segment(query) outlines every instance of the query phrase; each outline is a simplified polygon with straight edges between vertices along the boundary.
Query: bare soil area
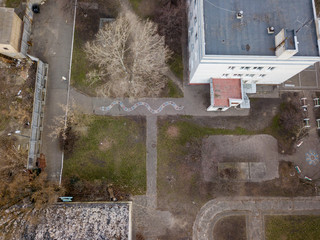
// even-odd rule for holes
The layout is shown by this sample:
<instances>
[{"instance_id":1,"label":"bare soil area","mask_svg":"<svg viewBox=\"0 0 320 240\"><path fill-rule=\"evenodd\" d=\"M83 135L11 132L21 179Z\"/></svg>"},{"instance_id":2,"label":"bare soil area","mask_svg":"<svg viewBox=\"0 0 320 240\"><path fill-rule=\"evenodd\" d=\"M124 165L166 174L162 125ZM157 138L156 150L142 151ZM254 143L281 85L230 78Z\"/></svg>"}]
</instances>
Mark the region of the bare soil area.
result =
<instances>
[{"instance_id":1,"label":"bare soil area","mask_svg":"<svg viewBox=\"0 0 320 240\"><path fill-rule=\"evenodd\" d=\"M23 135L29 136L31 121L33 102L33 97L36 72L36 64L32 64L32 62L23 62L19 63L0 57L0 102L1 100L0 109L0 134L3 139L12 140L16 142L16 146L20 145L26 149L28 141L26 137L20 137Z\"/></svg>"},{"instance_id":2,"label":"bare soil area","mask_svg":"<svg viewBox=\"0 0 320 240\"><path fill-rule=\"evenodd\" d=\"M213 235L215 240L245 240L247 239L246 234L246 217L244 216L228 216L230 217L225 217L221 219L216 223L214 227L214 231Z\"/></svg>"},{"instance_id":3,"label":"bare soil area","mask_svg":"<svg viewBox=\"0 0 320 240\"><path fill-rule=\"evenodd\" d=\"M159 239L192 239L192 228L196 215L200 209L207 201L217 197L234 196L285 196L289 197L302 196L313 196L316 194L314 185L299 178L291 162L281 161L281 154L279 158L278 173L278 178L271 180L261 182L233 181L220 179L220 181L205 181L203 171L203 139L211 135L247 135L254 134L262 129L266 128L272 124L274 118L278 113L281 99L254 99L252 102L252 107L250 115L246 117L221 117L211 118L177 117L165 117L158 119L158 202L158 209L166 211L170 211L178 223L168 231L166 235ZM261 148L258 158L268 153L268 148ZM178 129L179 135L172 139L172 129ZM236 235L232 235L230 239L236 239ZM250 156L250 148L247 153L246 157ZM235 174L229 171L229 175Z\"/></svg>"}]
</instances>

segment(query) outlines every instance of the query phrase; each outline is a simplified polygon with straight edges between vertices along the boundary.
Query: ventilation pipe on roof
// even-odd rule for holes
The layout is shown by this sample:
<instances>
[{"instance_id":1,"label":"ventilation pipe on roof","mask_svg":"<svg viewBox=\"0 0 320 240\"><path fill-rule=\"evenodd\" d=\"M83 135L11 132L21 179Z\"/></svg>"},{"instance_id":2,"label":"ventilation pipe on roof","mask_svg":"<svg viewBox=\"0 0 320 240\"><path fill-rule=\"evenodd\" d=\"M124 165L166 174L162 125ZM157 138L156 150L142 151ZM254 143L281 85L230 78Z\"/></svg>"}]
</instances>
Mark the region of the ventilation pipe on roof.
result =
<instances>
[{"instance_id":1,"label":"ventilation pipe on roof","mask_svg":"<svg viewBox=\"0 0 320 240\"><path fill-rule=\"evenodd\" d=\"M275 30L274 27L270 26L272 27L268 27L267 30L268 34L274 34Z\"/></svg>"},{"instance_id":2,"label":"ventilation pipe on roof","mask_svg":"<svg viewBox=\"0 0 320 240\"><path fill-rule=\"evenodd\" d=\"M242 19L243 17L243 11L241 10L239 11L238 11L236 15L237 19Z\"/></svg>"}]
</instances>

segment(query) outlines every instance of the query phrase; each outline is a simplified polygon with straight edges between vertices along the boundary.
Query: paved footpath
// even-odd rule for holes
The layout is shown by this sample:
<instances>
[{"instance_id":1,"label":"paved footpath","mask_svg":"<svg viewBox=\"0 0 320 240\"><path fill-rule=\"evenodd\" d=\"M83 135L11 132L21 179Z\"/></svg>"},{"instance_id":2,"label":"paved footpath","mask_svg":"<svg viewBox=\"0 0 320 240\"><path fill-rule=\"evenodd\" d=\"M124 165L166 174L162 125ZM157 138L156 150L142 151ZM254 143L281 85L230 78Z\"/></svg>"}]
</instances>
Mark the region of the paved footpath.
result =
<instances>
[{"instance_id":1,"label":"paved footpath","mask_svg":"<svg viewBox=\"0 0 320 240\"><path fill-rule=\"evenodd\" d=\"M264 221L264 215L280 215L308 214L312 213L315 214L320 214L320 197L299 197L295 198L273 197L235 197L233 198L217 198L208 202L200 209L193 226L193 240L204 240L213 239L213 228L216 222L222 218L227 216L238 215L248 215L247 228L247 240L265 240Z\"/></svg>"},{"instance_id":2,"label":"paved footpath","mask_svg":"<svg viewBox=\"0 0 320 240\"><path fill-rule=\"evenodd\" d=\"M157 205L157 150L157 117L155 116L148 116L147 119L146 139L147 155L146 161L147 181L147 194L146 194L148 198L148 207L151 207L155 209Z\"/></svg>"},{"instance_id":3,"label":"paved footpath","mask_svg":"<svg viewBox=\"0 0 320 240\"><path fill-rule=\"evenodd\" d=\"M209 106L203 101L203 90L209 87L205 85L203 86L188 86L184 88L186 93L194 91L194 95L186 96L183 98L153 98L129 99L128 98L122 99L116 99L96 97L90 97L80 92L73 88L71 89L70 94L71 101L74 101L84 113L91 114L119 116L134 115L148 116L153 115L182 115L205 116L217 117L218 116L247 116L249 113L249 109L241 109L231 108L227 111L223 112L207 112L206 109ZM163 104L167 102L174 102L177 106L183 108L180 110L176 110L173 106L169 105L165 107L159 112L155 114L153 113L144 106L140 106L129 112L124 110L119 104L113 105L114 100L121 101L125 107L129 108L139 102L147 103L152 109L156 110ZM200 95L195 89L200 87L202 88ZM106 110L109 106L113 106L110 110Z\"/></svg>"},{"instance_id":4,"label":"paved footpath","mask_svg":"<svg viewBox=\"0 0 320 240\"><path fill-rule=\"evenodd\" d=\"M146 134L146 144L147 150L146 161L147 183L147 190L146 195L133 197L133 216L134 222L133 222L135 234L138 232L142 233L149 240L154 240L158 239L158 236L164 235L169 228L173 225L174 219L172 215L169 211L161 211L157 210L157 116L151 115L146 118L147 123Z\"/></svg>"}]
</instances>

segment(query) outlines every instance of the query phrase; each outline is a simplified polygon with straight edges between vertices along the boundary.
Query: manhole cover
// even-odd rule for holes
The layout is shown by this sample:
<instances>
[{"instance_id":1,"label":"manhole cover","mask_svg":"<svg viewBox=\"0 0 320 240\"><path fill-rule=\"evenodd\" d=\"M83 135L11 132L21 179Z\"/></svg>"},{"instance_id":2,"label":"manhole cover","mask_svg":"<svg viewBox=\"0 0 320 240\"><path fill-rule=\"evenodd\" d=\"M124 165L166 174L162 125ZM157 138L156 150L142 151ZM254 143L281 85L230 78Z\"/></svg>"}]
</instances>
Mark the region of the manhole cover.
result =
<instances>
[{"instance_id":1,"label":"manhole cover","mask_svg":"<svg viewBox=\"0 0 320 240\"><path fill-rule=\"evenodd\" d=\"M306 160L309 165L313 165L315 166L319 161L319 156L316 152L312 151L308 151L310 152L306 153Z\"/></svg>"}]
</instances>

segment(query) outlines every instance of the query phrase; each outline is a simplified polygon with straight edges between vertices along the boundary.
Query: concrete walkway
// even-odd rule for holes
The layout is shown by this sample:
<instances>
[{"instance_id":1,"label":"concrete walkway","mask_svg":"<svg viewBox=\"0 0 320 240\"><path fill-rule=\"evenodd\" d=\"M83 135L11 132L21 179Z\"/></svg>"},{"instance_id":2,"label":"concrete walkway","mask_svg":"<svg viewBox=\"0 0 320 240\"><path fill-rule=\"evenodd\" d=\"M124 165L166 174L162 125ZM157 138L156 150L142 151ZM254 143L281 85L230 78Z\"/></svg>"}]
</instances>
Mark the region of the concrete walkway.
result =
<instances>
[{"instance_id":1,"label":"concrete walkway","mask_svg":"<svg viewBox=\"0 0 320 240\"><path fill-rule=\"evenodd\" d=\"M156 209L157 205L157 117L155 116L148 116L147 119L146 143L147 151L146 165L147 177L147 191L148 203L148 207Z\"/></svg>"},{"instance_id":2,"label":"concrete walkway","mask_svg":"<svg viewBox=\"0 0 320 240\"><path fill-rule=\"evenodd\" d=\"M67 77L69 73L69 66L71 51L70 47L72 39L73 17L71 12L65 12L65 6L66 0L60 1L47 1L41 8L41 13L34 16L32 37L33 45L30 54L39 58L43 61L49 64L47 96L44 117L44 126L42 146L42 152L46 155L47 165L46 169L49 179L53 181L58 181L60 176L62 152L60 151L58 140L48 136L52 130L52 126L54 126L54 118L65 114L61 106L66 104L67 100L67 81L61 81L62 77L63 76Z\"/></svg>"},{"instance_id":3,"label":"concrete walkway","mask_svg":"<svg viewBox=\"0 0 320 240\"><path fill-rule=\"evenodd\" d=\"M204 240L213 239L213 226L223 217L235 215L248 215L247 228L247 240L265 240L264 219L264 215L290 215L299 214L303 213L310 214L311 212L315 214L320 213L320 197L299 197L295 198L273 197L236 197L234 198L218 198L210 201L201 208L197 216L193 226L193 240Z\"/></svg>"},{"instance_id":4,"label":"concrete walkway","mask_svg":"<svg viewBox=\"0 0 320 240\"><path fill-rule=\"evenodd\" d=\"M208 105L205 100L209 100L209 97L204 95L204 91L209 89L207 85L203 85L201 86L186 86L184 91L190 93L189 97L179 98L152 98L130 99L117 99L94 97L90 97L72 88L70 92L71 100L77 104L84 113L90 114L94 113L100 115L109 115L116 116L135 115L150 116L155 114L153 114L143 106L141 106L130 112L125 112L119 105L113 107L109 112L102 109L108 107L114 100L121 100L126 107L130 107L138 102L146 102L155 110L165 102L170 101L175 102L179 106L183 106L183 110L178 111L169 105L156 115L182 115L205 116L247 116L249 113L249 109L238 109L232 108L224 112L207 112L206 109Z\"/></svg>"}]
</instances>

